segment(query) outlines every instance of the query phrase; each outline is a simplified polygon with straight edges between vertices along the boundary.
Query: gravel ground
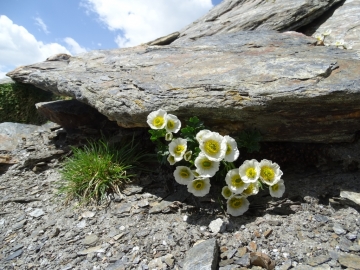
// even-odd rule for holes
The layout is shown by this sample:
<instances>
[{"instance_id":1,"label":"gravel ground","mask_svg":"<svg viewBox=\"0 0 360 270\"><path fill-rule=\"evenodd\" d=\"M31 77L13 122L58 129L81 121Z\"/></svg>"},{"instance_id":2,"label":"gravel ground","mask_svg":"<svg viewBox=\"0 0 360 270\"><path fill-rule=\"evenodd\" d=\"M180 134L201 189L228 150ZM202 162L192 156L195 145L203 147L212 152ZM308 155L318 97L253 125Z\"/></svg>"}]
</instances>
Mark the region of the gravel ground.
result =
<instances>
[{"instance_id":1,"label":"gravel ground","mask_svg":"<svg viewBox=\"0 0 360 270\"><path fill-rule=\"evenodd\" d=\"M63 197L57 194L56 185L60 178L61 156L67 152L59 147L59 140L55 146L50 139L62 133L58 130L33 134L19 146L15 156L20 161L6 170L0 176L0 269L201 269L195 267L189 268L190 261L204 255L207 249L200 254L194 253L194 244L214 245L215 252L209 256L215 269L360 269L360 224L359 205L349 200L340 197L340 192L345 190L360 195L360 174L358 170L347 171L341 166L323 169L301 167L284 169L284 178L287 189L282 199L273 199L266 190L252 198L250 210L240 217L232 217L226 214L218 197L221 187L213 184L210 195L202 198L194 197L172 179L171 173L165 170L155 174L142 175L123 191L122 196L111 196L107 205L78 207L74 201L65 206Z\"/></svg>"}]
</instances>

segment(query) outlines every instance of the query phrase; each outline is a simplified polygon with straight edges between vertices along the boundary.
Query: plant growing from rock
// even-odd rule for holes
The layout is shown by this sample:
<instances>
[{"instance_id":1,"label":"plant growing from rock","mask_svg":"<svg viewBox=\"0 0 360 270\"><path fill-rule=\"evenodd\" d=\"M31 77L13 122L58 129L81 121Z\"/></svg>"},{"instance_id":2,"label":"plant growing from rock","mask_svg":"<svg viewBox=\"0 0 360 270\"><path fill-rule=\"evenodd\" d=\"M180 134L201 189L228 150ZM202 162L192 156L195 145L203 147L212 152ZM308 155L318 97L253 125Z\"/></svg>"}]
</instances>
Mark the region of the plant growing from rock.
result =
<instances>
[{"instance_id":1,"label":"plant growing from rock","mask_svg":"<svg viewBox=\"0 0 360 270\"><path fill-rule=\"evenodd\" d=\"M71 147L73 155L65 160L61 172L62 176L62 180L60 184L59 192L65 194L67 202L72 199L79 199L81 204L91 202L89 201L98 202L105 200L109 193L116 193L120 194L120 190L125 184L130 182L132 178L136 176L136 171L144 170L143 163L149 161L149 154L143 153L141 151L139 142L135 143L134 137L130 140L124 140L117 145L111 145L103 139L98 141L91 141L82 148Z\"/></svg>"},{"instance_id":2,"label":"plant growing from rock","mask_svg":"<svg viewBox=\"0 0 360 270\"><path fill-rule=\"evenodd\" d=\"M222 175L226 174L225 179L226 185L222 190L222 195L227 201L227 212L233 216L237 216L241 215L247 211L249 207L249 203L247 197L257 194L262 186L268 186L270 195L274 197L281 197L285 190L284 181L280 178L283 174L278 164L266 159L259 162L255 159L249 160L245 160L239 168L235 167L234 163L238 158L240 153L238 149L238 145L235 139L227 135L223 136L216 132L211 131L205 128L204 124L196 117L191 117L185 127L181 128L181 122L175 115L169 114L165 111L160 109L149 114L147 118L147 122L150 127L151 141L157 144L157 153L160 161L163 162L165 158L172 165L177 164L173 174L176 182L187 186L188 191L195 196L202 197L209 193L211 185L209 180L218 173ZM252 133L247 133L244 137L238 140L243 145L250 144L252 152L257 149L248 137ZM180 131L181 137L175 138L175 134ZM259 137L258 133L253 134Z\"/></svg>"}]
</instances>

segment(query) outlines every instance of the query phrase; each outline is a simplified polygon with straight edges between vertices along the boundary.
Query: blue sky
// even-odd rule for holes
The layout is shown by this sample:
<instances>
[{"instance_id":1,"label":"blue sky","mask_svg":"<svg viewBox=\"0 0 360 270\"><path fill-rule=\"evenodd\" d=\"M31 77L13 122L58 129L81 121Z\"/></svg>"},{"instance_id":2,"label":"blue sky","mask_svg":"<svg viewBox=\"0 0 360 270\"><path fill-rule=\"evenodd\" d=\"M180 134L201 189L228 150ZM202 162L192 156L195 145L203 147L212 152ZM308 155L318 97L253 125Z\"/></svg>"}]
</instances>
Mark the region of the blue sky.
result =
<instances>
[{"instance_id":1,"label":"blue sky","mask_svg":"<svg viewBox=\"0 0 360 270\"><path fill-rule=\"evenodd\" d=\"M179 30L205 14L214 6L222 2L219 0L92 0L0 0L0 79L4 77L6 73L21 65L25 65L43 61L48 57L54 54L63 52L73 55L96 49L108 49L133 46L143 43Z\"/></svg>"}]
</instances>

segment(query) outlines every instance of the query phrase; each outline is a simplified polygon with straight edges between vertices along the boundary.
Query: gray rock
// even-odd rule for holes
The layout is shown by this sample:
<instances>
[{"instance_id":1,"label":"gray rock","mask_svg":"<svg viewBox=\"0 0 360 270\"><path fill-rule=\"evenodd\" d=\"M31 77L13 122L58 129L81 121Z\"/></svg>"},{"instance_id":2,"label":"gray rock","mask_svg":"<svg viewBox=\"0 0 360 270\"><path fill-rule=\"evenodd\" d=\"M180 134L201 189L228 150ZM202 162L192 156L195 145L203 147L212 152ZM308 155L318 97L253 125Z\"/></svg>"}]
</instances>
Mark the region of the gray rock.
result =
<instances>
[{"instance_id":1,"label":"gray rock","mask_svg":"<svg viewBox=\"0 0 360 270\"><path fill-rule=\"evenodd\" d=\"M336 234L341 235L346 233L346 229L345 231L342 226L338 223L336 223L333 225L333 229Z\"/></svg>"},{"instance_id":2,"label":"gray rock","mask_svg":"<svg viewBox=\"0 0 360 270\"><path fill-rule=\"evenodd\" d=\"M86 235L83 241L83 244L86 245L94 245L98 240L99 239L97 235L96 234L92 234L90 235Z\"/></svg>"},{"instance_id":3,"label":"gray rock","mask_svg":"<svg viewBox=\"0 0 360 270\"><path fill-rule=\"evenodd\" d=\"M211 221L209 225L210 230L215 234L219 233L220 232L224 232L226 228L226 222L225 222L220 218L217 219L212 221Z\"/></svg>"},{"instance_id":4,"label":"gray rock","mask_svg":"<svg viewBox=\"0 0 360 270\"><path fill-rule=\"evenodd\" d=\"M352 254L348 254L342 253L339 257L339 262L342 266L355 269L360 269L360 256Z\"/></svg>"},{"instance_id":5,"label":"gray rock","mask_svg":"<svg viewBox=\"0 0 360 270\"><path fill-rule=\"evenodd\" d=\"M351 191L341 191L340 193L340 197L350 200L358 205L360 205L360 193Z\"/></svg>"},{"instance_id":6,"label":"gray rock","mask_svg":"<svg viewBox=\"0 0 360 270\"><path fill-rule=\"evenodd\" d=\"M306 31L307 34L313 34L313 36L324 33L325 31L330 29L331 31L330 35L325 38L325 44L334 44L336 41L343 40L348 44L352 44L352 49L356 50L360 52L360 0L346 0L342 5L338 7L334 10L330 10L329 14L322 20L315 21L309 25Z\"/></svg>"},{"instance_id":7,"label":"gray rock","mask_svg":"<svg viewBox=\"0 0 360 270\"><path fill-rule=\"evenodd\" d=\"M307 260L307 264L311 266L317 266L325 263L331 260L331 257L327 255L319 255L321 256L311 257Z\"/></svg>"},{"instance_id":8,"label":"gray rock","mask_svg":"<svg viewBox=\"0 0 360 270\"><path fill-rule=\"evenodd\" d=\"M218 252L218 246L215 238L213 238L202 242L194 246L186 252L186 257L184 263L183 270L214 270L217 268Z\"/></svg>"},{"instance_id":9,"label":"gray rock","mask_svg":"<svg viewBox=\"0 0 360 270\"><path fill-rule=\"evenodd\" d=\"M321 15L335 4L340 2L339 0L317 1L293 0L289 6L285 1L271 0L234 0L232 1L223 1L204 16L186 27L180 31L180 38L174 42L175 44L184 40L192 40L207 36L211 36L223 33L237 32L241 30L270 29L280 31L295 30L309 23Z\"/></svg>"},{"instance_id":10,"label":"gray rock","mask_svg":"<svg viewBox=\"0 0 360 270\"><path fill-rule=\"evenodd\" d=\"M250 265L250 253L247 253L244 255L239 259L234 261L234 263L242 266L246 267Z\"/></svg>"},{"instance_id":11,"label":"gray rock","mask_svg":"<svg viewBox=\"0 0 360 270\"><path fill-rule=\"evenodd\" d=\"M174 193L168 196L161 201L161 202L153 204L149 211L150 214L154 214L163 211L170 206L173 202L178 201L182 202L183 201L188 197L189 197L189 193L187 192L186 188L182 187Z\"/></svg>"},{"instance_id":12,"label":"gray rock","mask_svg":"<svg viewBox=\"0 0 360 270\"><path fill-rule=\"evenodd\" d=\"M21 256L23 252L23 251L24 250L20 249L16 251L11 254L7 257L6 256L5 261L9 261Z\"/></svg>"},{"instance_id":13,"label":"gray rock","mask_svg":"<svg viewBox=\"0 0 360 270\"><path fill-rule=\"evenodd\" d=\"M256 128L262 133L264 141L329 142L353 141L355 132L360 128L357 113L360 109L360 63L355 52L320 46L312 46L314 39L295 32L278 33L274 31L246 31L202 38L196 41L187 41L166 46L139 46L131 48L102 51L93 51L77 57L72 57L67 61L49 61L19 68L8 75L17 81L32 84L39 88L73 97L93 107L108 118L123 127L147 127L146 118L150 112L160 108L175 114L181 119L196 115L211 128L223 133L234 134L242 130Z\"/></svg>"},{"instance_id":14,"label":"gray rock","mask_svg":"<svg viewBox=\"0 0 360 270\"><path fill-rule=\"evenodd\" d=\"M36 218L41 216L45 214L45 213L42 209L38 208L34 209L31 213L30 211L29 215Z\"/></svg>"}]
</instances>

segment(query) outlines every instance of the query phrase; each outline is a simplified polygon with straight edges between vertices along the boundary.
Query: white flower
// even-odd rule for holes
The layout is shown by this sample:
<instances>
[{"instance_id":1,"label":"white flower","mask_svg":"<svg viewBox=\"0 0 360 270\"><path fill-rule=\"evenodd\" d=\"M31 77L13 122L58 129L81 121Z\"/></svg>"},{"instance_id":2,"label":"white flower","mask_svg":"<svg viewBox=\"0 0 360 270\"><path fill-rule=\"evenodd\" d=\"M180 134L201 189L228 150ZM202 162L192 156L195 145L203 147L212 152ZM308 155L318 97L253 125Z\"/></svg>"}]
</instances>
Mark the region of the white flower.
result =
<instances>
[{"instance_id":1,"label":"white flower","mask_svg":"<svg viewBox=\"0 0 360 270\"><path fill-rule=\"evenodd\" d=\"M257 181L260 175L260 168L259 163L257 160L253 159L251 160L245 160L243 164L239 167L239 173L242 180L246 183L253 183Z\"/></svg>"},{"instance_id":2,"label":"white flower","mask_svg":"<svg viewBox=\"0 0 360 270\"><path fill-rule=\"evenodd\" d=\"M192 181L193 182L188 183L187 188L188 192L189 192L198 197L202 197L209 193L211 184L210 183L210 179L208 178L198 178Z\"/></svg>"},{"instance_id":3,"label":"white flower","mask_svg":"<svg viewBox=\"0 0 360 270\"><path fill-rule=\"evenodd\" d=\"M338 47L344 46L345 45L345 41L342 39L338 40L337 40L334 45Z\"/></svg>"},{"instance_id":4,"label":"white flower","mask_svg":"<svg viewBox=\"0 0 360 270\"><path fill-rule=\"evenodd\" d=\"M249 208L249 202L246 198L246 197L239 195L232 195L227 201L227 212L233 216L239 216L246 212Z\"/></svg>"},{"instance_id":5,"label":"white flower","mask_svg":"<svg viewBox=\"0 0 360 270\"><path fill-rule=\"evenodd\" d=\"M260 178L262 181L264 183L270 186L271 186L278 182L283 174L283 173L280 169L279 165L276 163L274 163L271 161L265 159L260 161Z\"/></svg>"},{"instance_id":6,"label":"white flower","mask_svg":"<svg viewBox=\"0 0 360 270\"><path fill-rule=\"evenodd\" d=\"M237 144L235 140L231 137L227 135L223 137L226 139L227 148L224 159L225 161L232 162L236 160L239 156L240 153L237 147Z\"/></svg>"},{"instance_id":7,"label":"white flower","mask_svg":"<svg viewBox=\"0 0 360 270\"><path fill-rule=\"evenodd\" d=\"M169 151L172 156L174 156L174 159L176 162L181 161L187 149L187 141L186 139L178 138L176 139L174 139L169 145Z\"/></svg>"},{"instance_id":8,"label":"white flower","mask_svg":"<svg viewBox=\"0 0 360 270\"><path fill-rule=\"evenodd\" d=\"M210 177L214 176L219 169L220 163L221 162L215 161L211 161L204 153L200 152L198 156L195 160L196 172L201 176L206 177Z\"/></svg>"},{"instance_id":9,"label":"white flower","mask_svg":"<svg viewBox=\"0 0 360 270\"><path fill-rule=\"evenodd\" d=\"M188 185L194 178L194 176L192 172L189 167L183 166L177 166L173 174L176 181L177 182L180 184L184 185Z\"/></svg>"},{"instance_id":10,"label":"white flower","mask_svg":"<svg viewBox=\"0 0 360 270\"><path fill-rule=\"evenodd\" d=\"M282 197L285 191L285 187L284 182L281 178L277 183L269 187L269 191L271 196L274 197L278 198Z\"/></svg>"},{"instance_id":11,"label":"white flower","mask_svg":"<svg viewBox=\"0 0 360 270\"><path fill-rule=\"evenodd\" d=\"M192 155L192 151L187 151L184 155L184 159L185 161L189 161L191 159Z\"/></svg>"},{"instance_id":12,"label":"white flower","mask_svg":"<svg viewBox=\"0 0 360 270\"><path fill-rule=\"evenodd\" d=\"M243 191L242 195L246 197L253 195L255 195L259 192L259 188L260 186L258 182L254 182L256 183L250 183L248 187Z\"/></svg>"},{"instance_id":13,"label":"white flower","mask_svg":"<svg viewBox=\"0 0 360 270\"><path fill-rule=\"evenodd\" d=\"M221 191L222 196L226 199L230 198L233 194L229 187L228 186L224 186L222 189L222 193Z\"/></svg>"},{"instance_id":14,"label":"white flower","mask_svg":"<svg viewBox=\"0 0 360 270\"><path fill-rule=\"evenodd\" d=\"M173 138L173 134L170 132L169 132L165 134L165 140L167 141L171 141Z\"/></svg>"},{"instance_id":15,"label":"white flower","mask_svg":"<svg viewBox=\"0 0 360 270\"><path fill-rule=\"evenodd\" d=\"M315 37L319 42L320 40L320 42L324 40L324 35L323 34L319 34L319 33L315 35Z\"/></svg>"},{"instance_id":16,"label":"white flower","mask_svg":"<svg viewBox=\"0 0 360 270\"><path fill-rule=\"evenodd\" d=\"M227 148L227 146L225 138L218 133L216 132L211 132L207 133L201 137L201 141L199 143L199 147L201 150L210 160L215 161L221 161L225 156Z\"/></svg>"},{"instance_id":17,"label":"white flower","mask_svg":"<svg viewBox=\"0 0 360 270\"><path fill-rule=\"evenodd\" d=\"M180 129L181 127L181 123L177 116L171 114L167 114L165 118L166 123L165 128L167 132L177 133Z\"/></svg>"},{"instance_id":18,"label":"white flower","mask_svg":"<svg viewBox=\"0 0 360 270\"><path fill-rule=\"evenodd\" d=\"M170 165L174 165L176 162L174 158L174 156L170 155L168 155L167 160L168 161Z\"/></svg>"},{"instance_id":19,"label":"white flower","mask_svg":"<svg viewBox=\"0 0 360 270\"><path fill-rule=\"evenodd\" d=\"M149 126L153 129L162 129L165 127L166 123L166 118L167 112L161 109L158 110L153 112L151 112L147 117L147 122Z\"/></svg>"},{"instance_id":20,"label":"white flower","mask_svg":"<svg viewBox=\"0 0 360 270\"><path fill-rule=\"evenodd\" d=\"M206 129L199 131L196 135L196 140L200 143L202 141L202 137L206 134L211 133L211 131Z\"/></svg>"},{"instance_id":21,"label":"white flower","mask_svg":"<svg viewBox=\"0 0 360 270\"><path fill-rule=\"evenodd\" d=\"M225 180L228 186L231 191L232 192L236 194L240 194L251 184L249 183L244 183L241 178L239 174L239 169L235 169L228 171L227 176L226 174Z\"/></svg>"},{"instance_id":22,"label":"white flower","mask_svg":"<svg viewBox=\"0 0 360 270\"><path fill-rule=\"evenodd\" d=\"M326 36L327 36L331 34L332 30L330 29L326 29L328 30L324 30L326 31L322 33L324 34L321 35Z\"/></svg>"}]
</instances>

